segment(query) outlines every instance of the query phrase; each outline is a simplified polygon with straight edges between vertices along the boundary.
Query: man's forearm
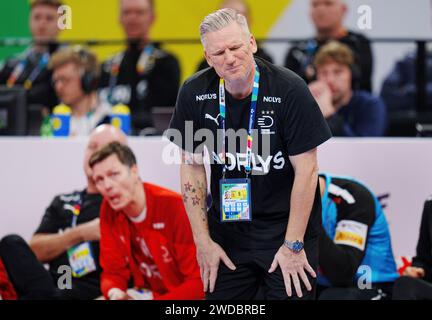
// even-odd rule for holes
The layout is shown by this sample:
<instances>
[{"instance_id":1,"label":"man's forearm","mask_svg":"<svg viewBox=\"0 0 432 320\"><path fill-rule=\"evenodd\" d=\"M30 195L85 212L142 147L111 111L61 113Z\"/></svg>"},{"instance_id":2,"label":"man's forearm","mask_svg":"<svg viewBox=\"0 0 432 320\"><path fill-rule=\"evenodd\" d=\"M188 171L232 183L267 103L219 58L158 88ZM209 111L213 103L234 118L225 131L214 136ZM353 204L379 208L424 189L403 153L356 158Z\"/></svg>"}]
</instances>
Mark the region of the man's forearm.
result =
<instances>
[{"instance_id":1,"label":"man's forearm","mask_svg":"<svg viewBox=\"0 0 432 320\"><path fill-rule=\"evenodd\" d=\"M304 240L304 236L307 226L314 200L318 178L318 173L316 168L311 168L310 172L297 173L295 177L291 196L290 215L286 235L286 239L290 241L300 240Z\"/></svg>"},{"instance_id":2,"label":"man's forearm","mask_svg":"<svg viewBox=\"0 0 432 320\"><path fill-rule=\"evenodd\" d=\"M69 248L82 241L82 236L78 227L76 228L70 229L60 234L38 234L34 235L29 244L39 261L44 262L48 262L54 259L65 252Z\"/></svg>"},{"instance_id":3,"label":"man's forearm","mask_svg":"<svg viewBox=\"0 0 432 320\"><path fill-rule=\"evenodd\" d=\"M207 214L207 205L206 201L207 197L207 186L205 169L203 165L181 164L181 189L183 200L192 228L194 238L196 243L209 238Z\"/></svg>"},{"instance_id":4,"label":"man's forearm","mask_svg":"<svg viewBox=\"0 0 432 320\"><path fill-rule=\"evenodd\" d=\"M352 285L355 274L364 257L364 253L359 250L352 247L335 244L326 233L322 226L319 228L321 229L319 237L319 248L320 252L319 259L319 265L323 273L333 286L347 286Z\"/></svg>"}]
</instances>

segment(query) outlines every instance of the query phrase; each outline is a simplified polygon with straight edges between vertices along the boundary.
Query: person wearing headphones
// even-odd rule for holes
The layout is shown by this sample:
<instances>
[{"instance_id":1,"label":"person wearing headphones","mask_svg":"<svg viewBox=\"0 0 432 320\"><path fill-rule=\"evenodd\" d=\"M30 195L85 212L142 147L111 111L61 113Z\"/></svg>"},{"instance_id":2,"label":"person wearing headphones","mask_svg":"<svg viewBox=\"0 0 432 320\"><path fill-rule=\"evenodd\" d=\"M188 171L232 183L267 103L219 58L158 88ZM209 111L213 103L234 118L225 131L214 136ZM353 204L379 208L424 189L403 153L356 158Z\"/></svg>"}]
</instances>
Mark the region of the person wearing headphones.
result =
<instances>
[{"instance_id":1,"label":"person wearing headphones","mask_svg":"<svg viewBox=\"0 0 432 320\"><path fill-rule=\"evenodd\" d=\"M49 66L53 73L52 79L56 94L61 102L71 108L70 136L88 136L92 130L101 124L109 122L109 116L111 111L111 107L108 103L104 103L99 100L97 92L100 71L97 58L91 51L79 46L64 48L55 53L50 61Z\"/></svg>"},{"instance_id":2,"label":"person wearing headphones","mask_svg":"<svg viewBox=\"0 0 432 320\"><path fill-rule=\"evenodd\" d=\"M314 61L314 65L316 72L317 80L309 84L309 89L316 100L332 132L333 136L356 137L363 137L382 136L385 134L387 125L387 109L385 104L381 98L377 97L366 91L353 89L353 82L358 74L358 69L354 62L354 55L351 49L346 45L336 41L332 41L321 48L316 55Z\"/></svg>"}]
</instances>

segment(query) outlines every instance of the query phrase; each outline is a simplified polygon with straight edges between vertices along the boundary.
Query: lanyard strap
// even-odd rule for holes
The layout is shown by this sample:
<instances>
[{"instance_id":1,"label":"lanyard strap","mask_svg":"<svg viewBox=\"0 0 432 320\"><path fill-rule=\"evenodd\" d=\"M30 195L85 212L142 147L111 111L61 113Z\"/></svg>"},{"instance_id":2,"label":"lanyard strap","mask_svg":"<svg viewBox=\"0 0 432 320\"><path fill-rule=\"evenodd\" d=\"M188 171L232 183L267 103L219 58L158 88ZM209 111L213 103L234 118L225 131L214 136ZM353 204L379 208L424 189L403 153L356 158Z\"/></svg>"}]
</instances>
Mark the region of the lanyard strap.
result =
<instances>
[{"instance_id":1,"label":"lanyard strap","mask_svg":"<svg viewBox=\"0 0 432 320\"><path fill-rule=\"evenodd\" d=\"M18 79L21 75L25 69L27 62L26 58L25 58L16 65L12 72L7 81L7 86L9 87L13 87Z\"/></svg>"},{"instance_id":2,"label":"lanyard strap","mask_svg":"<svg viewBox=\"0 0 432 320\"><path fill-rule=\"evenodd\" d=\"M113 61L110 72L109 87L109 92L108 99L109 97L109 102L113 104L117 102L112 101L112 96L115 85L116 86L121 64L123 61L125 53L121 53L114 58ZM148 44L143 50L137 62L136 66L136 70L138 74L143 74L146 69L151 56L154 50L154 44Z\"/></svg>"},{"instance_id":3,"label":"lanyard strap","mask_svg":"<svg viewBox=\"0 0 432 320\"><path fill-rule=\"evenodd\" d=\"M47 52L42 55L36 67L32 71L29 76L24 82L24 88L28 90L32 87L33 83L47 65L49 61L50 56L48 52ZM7 86L10 87L14 86L17 81L24 71L28 63L28 56L20 61L15 67L7 81Z\"/></svg>"},{"instance_id":4,"label":"lanyard strap","mask_svg":"<svg viewBox=\"0 0 432 320\"><path fill-rule=\"evenodd\" d=\"M154 48L155 47L151 44L148 44L144 49L139 58L136 66L136 70L138 74L143 74L145 71L148 65L148 63L152 54L153 54Z\"/></svg>"},{"instance_id":5,"label":"lanyard strap","mask_svg":"<svg viewBox=\"0 0 432 320\"><path fill-rule=\"evenodd\" d=\"M76 227L77 223L78 216L79 216L81 212L82 202L83 204L84 191L82 192L80 192L78 201L72 206L71 210L73 214L72 218L72 222L71 227L74 228Z\"/></svg>"},{"instance_id":6,"label":"lanyard strap","mask_svg":"<svg viewBox=\"0 0 432 320\"><path fill-rule=\"evenodd\" d=\"M247 146L247 164L245 168L246 178L248 177L251 171L252 146L253 138L253 131L255 120L256 110L258 98L260 73L257 65L255 63L255 73L252 93L250 110L248 131ZM226 148L225 144L226 134L226 128L225 124L226 114L226 104L225 87L225 83L222 77L219 84L219 104L221 120L222 138L222 152L223 172L223 179L225 179L226 172L227 168L226 159Z\"/></svg>"},{"instance_id":7,"label":"lanyard strap","mask_svg":"<svg viewBox=\"0 0 432 320\"><path fill-rule=\"evenodd\" d=\"M44 53L39 62L37 66L31 73L28 78L24 83L24 87L28 90L32 88L33 83L43 70L48 64L50 56L48 52L47 52L45 53Z\"/></svg>"}]
</instances>

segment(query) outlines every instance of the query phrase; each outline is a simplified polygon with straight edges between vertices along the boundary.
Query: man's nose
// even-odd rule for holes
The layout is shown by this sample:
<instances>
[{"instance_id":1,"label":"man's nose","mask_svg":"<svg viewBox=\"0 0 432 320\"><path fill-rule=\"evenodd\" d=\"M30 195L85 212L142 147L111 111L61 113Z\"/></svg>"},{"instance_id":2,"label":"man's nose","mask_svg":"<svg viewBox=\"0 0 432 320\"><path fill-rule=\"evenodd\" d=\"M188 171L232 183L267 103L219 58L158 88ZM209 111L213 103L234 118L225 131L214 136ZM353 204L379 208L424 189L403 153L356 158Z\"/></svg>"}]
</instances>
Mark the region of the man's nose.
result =
<instances>
[{"instance_id":1,"label":"man's nose","mask_svg":"<svg viewBox=\"0 0 432 320\"><path fill-rule=\"evenodd\" d=\"M57 94L61 93L64 86L63 81L60 81L58 80L54 82L55 90L57 93Z\"/></svg>"},{"instance_id":2,"label":"man's nose","mask_svg":"<svg viewBox=\"0 0 432 320\"><path fill-rule=\"evenodd\" d=\"M112 181L111 183L110 179L106 179L104 180L104 184L103 186L106 192L107 192L111 191L112 187Z\"/></svg>"},{"instance_id":3,"label":"man's nose","mask_svg":"<svg viewBox=\"0 0 432 320\"><path fill-rule=\"evenodd\" d=\"M235 61L235 57L232 51L228 49L227 49L225 53L225 57L227 65L228 64L233 64Z\"/></svg>"},{"instance_id":4,"label":"man's nose","mask_svg":"<svg viewBox=\"0 0 432 320\"><path fill-rule=\"evenodd\" d=\"M335 76L332 74L328 74L327 76L326 74L325 81L325 83L326 81L328 85L333 85L335 82Z\"/></svg>"}]
</instances>

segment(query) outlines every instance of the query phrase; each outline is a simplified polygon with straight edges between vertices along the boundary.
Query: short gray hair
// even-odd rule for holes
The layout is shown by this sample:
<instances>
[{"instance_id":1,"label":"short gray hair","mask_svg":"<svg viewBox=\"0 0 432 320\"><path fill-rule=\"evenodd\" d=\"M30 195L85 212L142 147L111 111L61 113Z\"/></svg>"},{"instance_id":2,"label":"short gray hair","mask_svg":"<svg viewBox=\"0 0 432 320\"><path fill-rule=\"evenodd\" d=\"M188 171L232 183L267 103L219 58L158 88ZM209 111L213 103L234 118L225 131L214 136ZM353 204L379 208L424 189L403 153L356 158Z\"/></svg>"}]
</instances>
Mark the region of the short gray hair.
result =
<instances>
[{"instance_id":1,"label":"short gray hair","mask_svg":"<svg viewBox=\"0 0 432 320\"><path fill-rule=\"evenodd\" d=\"M250 33L248 25L247 20L243 15L239 14L234 10L229 8L225 8L214 12L206 16L200 25L200 36L202 44L205 45L204 40L204 36L208 33L215 32L220 30L235 22L242 28L246 35L250 35Z\"/></svg>"}]
</instances>

